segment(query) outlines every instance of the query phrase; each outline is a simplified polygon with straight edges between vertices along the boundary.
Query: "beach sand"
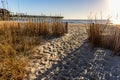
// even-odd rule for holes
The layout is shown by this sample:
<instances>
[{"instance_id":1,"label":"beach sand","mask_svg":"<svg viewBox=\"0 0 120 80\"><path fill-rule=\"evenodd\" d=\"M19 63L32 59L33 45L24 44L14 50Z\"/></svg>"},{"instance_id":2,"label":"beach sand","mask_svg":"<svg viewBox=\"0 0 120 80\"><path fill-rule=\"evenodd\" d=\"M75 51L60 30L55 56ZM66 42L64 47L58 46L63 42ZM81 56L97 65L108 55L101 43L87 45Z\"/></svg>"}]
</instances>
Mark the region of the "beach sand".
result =
<instances>
[{"instance_id":1,"label":"beach sand","mask_svg":"<svg viewBox=\"0 0 120 80\"><path fill-rule=\"evenodd\" d=\"M68 31L68 33L61 37L55 38L49 40L44 44L35 48L34 53L30 58L29 64L26 68L27 72L28 70L28 74L26 74L26 76L25 80L66 80L120 80L120 57L116 56L111 56L112 52L110 50L98 48L91 49L90 45L89 44L88 36L86 32L85 24L69 24Z\"/></svg>"}]
</instances>

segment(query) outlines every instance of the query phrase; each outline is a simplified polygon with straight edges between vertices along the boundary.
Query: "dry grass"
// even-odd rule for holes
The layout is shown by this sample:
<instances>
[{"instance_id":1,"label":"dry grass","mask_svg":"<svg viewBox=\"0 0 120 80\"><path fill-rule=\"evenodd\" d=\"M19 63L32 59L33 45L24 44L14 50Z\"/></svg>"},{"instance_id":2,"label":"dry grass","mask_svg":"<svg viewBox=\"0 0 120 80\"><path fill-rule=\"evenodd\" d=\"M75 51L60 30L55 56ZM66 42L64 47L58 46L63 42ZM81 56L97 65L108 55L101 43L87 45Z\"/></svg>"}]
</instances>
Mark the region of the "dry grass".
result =
<instances>
[{"instance_id":1,"label":"dry grass","mask_svg":"<svg viewBox=\"0 0 120 80\"><path fill-rule=\"evenodd\" d=\"M65 35L63 34L67 33L67 28L66 24L60 23L59 22L53 23L48 23L44 22L38 23L26 22L28 23L9 22L3 21L4 22L0 22L0 80L23 80L23 79L25 76L26 72L25 67L27 64L28 58L27 58L30 53L31 53L30 50L31 50L37 45L41 44L42 41L43 43L43 39L39 36L44 35L61 35Z\"/></svg>"},{"instance_id":2,"label":"dry grass","mask_svg":"<svg viewBox=\"0 0 120 80\"><path fill-rule=\"evenodd\" d=\"M47 36L56 35L63 35L68 32L66 31L68 30L66 24L61 22L47 23L49 22L42 22L36 23L28 22L26 23L19 23L19 26L23 26L24 26L24 30L23 28L24 33L28 35L29 33L29 36L34 36L43 35ZM34 32L36 34L30 34ZM20 27L21 28L23 27Z\"/></svg>"},{"instance_id":3,"label":"dry grass","mask_svg":"<svg viewBox=\"0 0 120 80\"><path fill-rule=\"evenodd\" d=\"M93 23L89 25L88 30L89 37L90 41L92 47L100 47L108 49L111 49L114 53L116 55L120 55L119 51L120 53L120 28L119 27L115 25L105 24L99 24Z\"/></svg>"}]
</instances>

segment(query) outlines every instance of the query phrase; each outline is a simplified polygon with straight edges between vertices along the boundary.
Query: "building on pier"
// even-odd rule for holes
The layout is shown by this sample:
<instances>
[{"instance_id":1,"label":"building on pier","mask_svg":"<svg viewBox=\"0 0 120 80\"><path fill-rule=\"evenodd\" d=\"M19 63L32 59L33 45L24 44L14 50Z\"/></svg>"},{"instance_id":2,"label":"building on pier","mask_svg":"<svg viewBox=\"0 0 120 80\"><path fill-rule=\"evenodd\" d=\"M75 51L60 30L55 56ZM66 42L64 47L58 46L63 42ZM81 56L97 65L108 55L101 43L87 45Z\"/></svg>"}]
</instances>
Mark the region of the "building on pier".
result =
<instances>
[{"instance_id":1,"label":"building on pier","mask_svg":"<svg viewBox=\"0 0 120 80\"><path fill-rule=\"evenodd\" d=\"M13 15L15 14L11 14L11 12L6 9L0 9L0 21L12 21L25 22L62 22L63 18L62 16L44 16L32 15L28 15L21 13Z\"/></svg>"},{"instance_id":2,"label":"building on pier","mask_svg":"<svg viewBox=\"0 0 120 80\"><path fill-rule=\"evenodd\" d=\"M0 12L0 21L8 21L10 16L10 12L6 9L2 9L1 7Z\"/></svg>"}]
</instances>

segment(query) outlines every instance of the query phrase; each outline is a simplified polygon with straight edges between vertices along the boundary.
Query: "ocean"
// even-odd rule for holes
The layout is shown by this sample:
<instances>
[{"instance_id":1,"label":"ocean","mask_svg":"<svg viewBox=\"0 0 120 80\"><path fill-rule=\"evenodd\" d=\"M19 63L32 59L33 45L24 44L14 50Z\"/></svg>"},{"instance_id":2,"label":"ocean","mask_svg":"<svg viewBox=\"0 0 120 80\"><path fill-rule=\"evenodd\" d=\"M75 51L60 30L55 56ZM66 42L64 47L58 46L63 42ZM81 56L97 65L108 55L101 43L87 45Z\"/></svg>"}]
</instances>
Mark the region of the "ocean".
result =
<instances>
[{"instance_id":1,"label":"ocean","mask_svg":"<svg viewBox=\"0 0 120 80\"><path fill-rule=\"evenodd\" d=\"M107 20L89 20L85 19L87 20L81 19L64 19L63 22L74 23L84 23L82 24L90 23L95 23L96 22L101 24L105 24Z\"/></svg>"}]
</instances>

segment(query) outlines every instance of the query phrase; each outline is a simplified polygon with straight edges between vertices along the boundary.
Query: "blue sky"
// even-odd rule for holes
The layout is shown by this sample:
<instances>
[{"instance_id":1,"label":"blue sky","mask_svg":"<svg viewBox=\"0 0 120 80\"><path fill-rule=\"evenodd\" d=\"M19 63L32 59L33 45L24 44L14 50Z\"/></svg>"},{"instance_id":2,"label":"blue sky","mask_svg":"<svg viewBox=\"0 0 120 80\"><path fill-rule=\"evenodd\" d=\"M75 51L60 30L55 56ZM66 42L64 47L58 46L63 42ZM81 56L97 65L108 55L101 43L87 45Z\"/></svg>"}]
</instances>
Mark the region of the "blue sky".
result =
<instances>
[{"instance_id":1,"label":"blue sky","mask_svg":"<svg viewBox=\"0 0 120 80\"><path fill-rule=\"evenodd\" d=\"M8 4L9 10L16 13L17 12L30 14L35 15L45 14L46 15L61 15L65 17L65 19L83 19L87 18L87 17L90 13L91 11L94 14L98 14L99 16L100 11L103 11L103 13L106 8L105 7L106 3L105 5L105 0L7 0L8 2ZM0 7L2 7L1 4L0 2Z\"/></svg>"}]
</instances>

